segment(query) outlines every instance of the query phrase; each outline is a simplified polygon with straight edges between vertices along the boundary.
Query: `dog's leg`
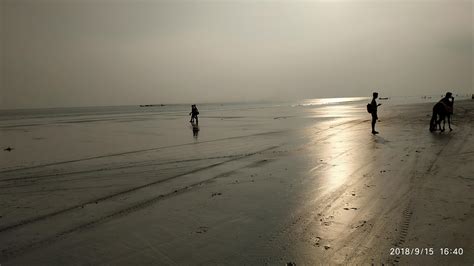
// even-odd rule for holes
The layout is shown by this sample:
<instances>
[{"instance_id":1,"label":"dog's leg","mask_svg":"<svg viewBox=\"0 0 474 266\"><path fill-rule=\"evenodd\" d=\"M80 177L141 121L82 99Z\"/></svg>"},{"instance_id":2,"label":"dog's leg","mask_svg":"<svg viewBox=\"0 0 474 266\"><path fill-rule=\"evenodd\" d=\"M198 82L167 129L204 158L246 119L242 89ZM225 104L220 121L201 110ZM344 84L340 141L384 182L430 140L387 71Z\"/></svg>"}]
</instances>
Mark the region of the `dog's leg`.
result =
<instances>
[{"instance_id":1,"label":"dog's leg","mask_svg":"<svg viewBox=\"0 0 474 266\"><path fill-rule=\"evenodd\" d=\"M441 124L441 117L438 113L436 124L437 122L437 126L440 131L442 131Z\"/></svg>"},{"instance_id":2,"label":"dog's leg","mask_svg":"<svg viewBox=\"0 0 474 266\"><path fill-rule=\"evenodd\" d=\"M429 128L431 132L436 130L436 114L434 110L430 121L430 128Z\"/></svg>"},{"instance_id":3,"label":"dog's leg","mask_svg":"<svg viewBox=\"0 0 474 266\"><path fill-rule=\"evenodd\" d=\"M437 123L440 131L442 132L444 131L442 127L442 122L444 118L442 114L440 113L438 113L438 118Z\"/></svg>"},{"instance_id":4,"label":"dog's leg","mask_svg":"<svg viewBox=\"0 0 474 266\"><path fill-rule=\"evenodd\" d=\"M437 113L436 112L435 118L435 122L436 130L441 130L440 119L440 115Z\"/></svg>"},{"instance_id":5,"label":"dog's leg","mask_svg":"<svg viewBox=\"0 0 474 266\"><path fill-rule=\"evenodd\" d=\"M443 125L442 132L446 131L445 130L446 119L445 118L447 117L443 116L442 119Z\"/></svg>"},{"instance_id":6,"label":"dog's leg","mask_svg":"<svg viewBox=\"0 0 474 266\"><path fill-rule=\"evenodd\" d=\"M447 117L448 119L448 124L450 131L454 130L451 128L451 117L449 113Z\"/></svg>"}]
</instances>

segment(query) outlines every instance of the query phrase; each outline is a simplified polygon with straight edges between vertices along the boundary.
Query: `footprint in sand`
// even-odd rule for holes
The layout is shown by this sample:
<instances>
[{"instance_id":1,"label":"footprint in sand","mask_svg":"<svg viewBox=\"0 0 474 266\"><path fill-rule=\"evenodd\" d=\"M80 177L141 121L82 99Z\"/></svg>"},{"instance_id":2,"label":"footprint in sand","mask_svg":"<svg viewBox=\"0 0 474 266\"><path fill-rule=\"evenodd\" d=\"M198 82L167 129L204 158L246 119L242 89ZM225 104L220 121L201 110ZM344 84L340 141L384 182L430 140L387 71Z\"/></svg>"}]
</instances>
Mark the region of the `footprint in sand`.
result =
<instances>
[{"instance_id":1,"label":"footprint in sand","mask_svg":"<svg viewBox=\"0 0 474 266\"><path fill-rule=\"evenodd\" d=\"M200 233L205 233L207 232L209 228L204 226L200 226L196 232L197 233L202 234Z\"/></svg>"},{"instance_id":2,"label":"footprint in sand","mask_svg":"<svg viewBox=\"0 0 474 266\"><path fill-rule=\"evenodd\" d=\"M313 246L318 247L321 245L320 242L322 239L321 237L317 236L316 237L312 237L311 240Z\"/></svg>"},{"instance_id":3,"label":"footprint in sand","mask_svg":"<svg viewBox=\"0 0 474 266\"><path fill-rule=\"evenodd\" d=\"M352 226L352 228L358 228L362 227L366 225L367 221L363 220L364 221L359 221L357 224Z\"/></svg>"},{"instance_id":4,"label":"footprint in sand","mask_svg":"<svg viewBox=\"0 0 474 266\"><path fill-rule=\"evenodd\" d=\"M319 220L321 224L321 225L328 226L332 225L333 223L334 216L331 215L326 217L323 216L321 215L323 214L317 214L321 217L322 216L322 218L319 219Z\"/></svg>"}]
</instances>

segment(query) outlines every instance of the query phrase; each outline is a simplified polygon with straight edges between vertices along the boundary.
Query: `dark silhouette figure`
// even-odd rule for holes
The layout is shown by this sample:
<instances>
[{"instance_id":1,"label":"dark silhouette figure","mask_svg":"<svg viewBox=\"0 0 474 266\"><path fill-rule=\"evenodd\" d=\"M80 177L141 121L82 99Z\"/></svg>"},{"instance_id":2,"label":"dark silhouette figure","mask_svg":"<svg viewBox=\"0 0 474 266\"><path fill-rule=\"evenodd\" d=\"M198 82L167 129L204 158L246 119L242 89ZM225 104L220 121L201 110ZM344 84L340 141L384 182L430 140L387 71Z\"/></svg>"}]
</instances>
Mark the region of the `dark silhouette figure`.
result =
<instances>
[{"instance_id":1,"label":"dark silhouette figure","mask_svg":"<svg viewBox=\"0 0 474 266\"><path fill-rule=\"evenodd\" d=\"M454 98L451 92L447 92L444 98L442 98L439 102L434 105L433 110L432 117L430 123L430 130L431 132L436 131L438 127L440 131L443 132L445 131L446 117L448 118L448 124L450 131L452 131L451 124L451 115L453 114ZM441 127L441 122L443 122L443 127Z\"/></svg>"},{"instance_id":2,"label":"dark silhouette figure","mask_svg":"<svg viewBox=\"0 0 474 266\"><path fill-rule=\"evenodd\" d=\"M198 124L198 116L199 112L196 106L196 105L193 104L192 107L191 112L188 114L191 115L191 119L190 122L193 123L195 119L196 120L196 124Z\"/></svg>"},{"instance_id":3,"label":"dark silhouette figure","mask_svg":"<svg viewBox=\"0 0 474 266\"><path fill-rule=\"evenodd\" d=\"M372 134L377 134L380 133L375 130L375 125L378 119L377 111L378 107L382 104L377 104L376 99L378 98L378 94L377 92L373 92L373 97L371 103L367 105L367 109L370 114L371 112L372 120L371 124L372 128Z\"/></svg>"}]
</instances>

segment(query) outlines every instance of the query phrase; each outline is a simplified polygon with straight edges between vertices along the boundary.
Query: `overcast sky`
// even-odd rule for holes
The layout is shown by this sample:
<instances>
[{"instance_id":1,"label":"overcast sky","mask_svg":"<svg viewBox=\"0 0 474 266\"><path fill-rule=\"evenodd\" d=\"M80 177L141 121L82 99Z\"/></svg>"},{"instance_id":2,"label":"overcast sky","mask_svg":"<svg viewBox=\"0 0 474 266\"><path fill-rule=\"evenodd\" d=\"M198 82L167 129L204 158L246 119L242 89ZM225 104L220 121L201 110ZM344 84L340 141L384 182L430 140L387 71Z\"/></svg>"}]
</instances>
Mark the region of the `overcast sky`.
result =
<instances>
[{"instance_id":1,"label":"overcast sky","mask_svg":"<svg viewBox=\"0 0 474 266\"><path fill-rule=\"evenodd\" d=\"M49 0L0 0L0 43L1 47L0 108L14 108L169 103L275 100L347 96L369 96L374 89L379 90L382 96L440 94L448 89L460 93L473 93L473 0L443 0L393 1L385 0L369 1L349 0L305 1L201 1Z\"/></svg>"}]
</instances>

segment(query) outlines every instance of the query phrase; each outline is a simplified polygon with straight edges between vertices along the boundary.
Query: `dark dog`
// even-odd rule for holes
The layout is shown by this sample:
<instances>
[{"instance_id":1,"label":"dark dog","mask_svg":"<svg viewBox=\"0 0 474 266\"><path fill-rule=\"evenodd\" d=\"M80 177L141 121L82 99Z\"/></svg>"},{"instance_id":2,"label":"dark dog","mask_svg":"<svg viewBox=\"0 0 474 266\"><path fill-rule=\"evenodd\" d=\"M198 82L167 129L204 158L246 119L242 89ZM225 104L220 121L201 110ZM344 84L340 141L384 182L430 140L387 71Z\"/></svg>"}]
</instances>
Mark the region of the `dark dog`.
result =
<instances>
[{"instance_id":1,"label":"dark dog","mask_svg":"<svg viewBox=\"0 0 474 266\"><path fill-rule=\"evenodd\" d=\"M452 107L448 106L444 103L443 102L439 102L434 105L433 110L432 117L430 123L430 130L431 132L435 131L438 127L441 132L445 131L446 118L447 118L450 131L452 131L451 125L451 121ZM443 127L441 127L441 122L443 122Z\"/></svg>"}]
</instances>

